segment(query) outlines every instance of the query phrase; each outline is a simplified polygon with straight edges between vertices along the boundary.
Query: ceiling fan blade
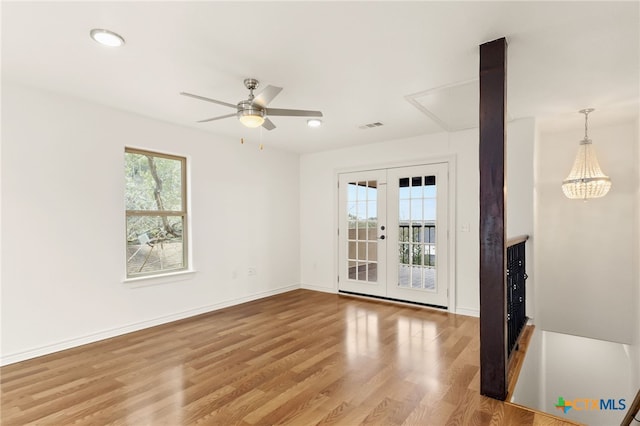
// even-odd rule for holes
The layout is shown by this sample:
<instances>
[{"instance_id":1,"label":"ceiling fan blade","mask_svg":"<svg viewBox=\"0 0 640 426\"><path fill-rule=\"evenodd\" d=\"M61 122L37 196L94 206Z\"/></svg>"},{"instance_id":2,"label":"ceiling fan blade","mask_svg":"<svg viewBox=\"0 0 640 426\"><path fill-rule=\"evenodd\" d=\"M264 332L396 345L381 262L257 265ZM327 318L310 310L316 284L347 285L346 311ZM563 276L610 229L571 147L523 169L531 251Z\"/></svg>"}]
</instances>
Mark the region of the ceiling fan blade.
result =
<instances>
[{"instance_id":1,"label":"ceiling fan blade","mask_svg":"<svg viewBox=\"0 0 640 426\"><path fill-rule=\"evenodd\" d=\"M269 118L265 118L265 120L261 127L263 127L268 130L272 130L277 127L275 125Z\"/></svg>"},{"instance_id":2,"label":"ceiling fan blade","mask_svg":"<svg viewBox=\"0 0 640 426\"><path fill-rule=\"evenodd\" d=\"M268 104L282 91L282 88L274 86L268 85L254 98L253 103L258 105L264 108Z\"/></svg>"},{"instance_id":3,"label":"ceiling fan blade","mask_svg":"<svg viewBox=\"0 0 640 426\"><path fill-rule=\"evenodd\" d=\"M236 109L237 105L221 101L216 100L201 96L185 92L180 92L181 95L191 97L197 99L206 101L233 108Z\"/></svg>"},{"instance_id":4,"label":"ceiling fan blade","mask_svg":"<svg viewBox=\"0 0 640 426\"><path fill-rule=\"evenodd\" d=\"M285 109L273 108L269 108L265 110L268 116L294 116L317 117L321 117L323 116L322 112L318 111L303 110Z\"/></svg>"},{"instance_id":5,"label":"ceiling fan blade","mask_svg":"<svg viewBox=\"0 0 640 426\"><path fill-rule=\"evenodd\" d=\"M207 122L213 121L221 119L233 117L237 116L237 113L231 113L233 114L229 114L212 118L201 120L197 121L198 123Z\"/></svg>"}]
</instances>

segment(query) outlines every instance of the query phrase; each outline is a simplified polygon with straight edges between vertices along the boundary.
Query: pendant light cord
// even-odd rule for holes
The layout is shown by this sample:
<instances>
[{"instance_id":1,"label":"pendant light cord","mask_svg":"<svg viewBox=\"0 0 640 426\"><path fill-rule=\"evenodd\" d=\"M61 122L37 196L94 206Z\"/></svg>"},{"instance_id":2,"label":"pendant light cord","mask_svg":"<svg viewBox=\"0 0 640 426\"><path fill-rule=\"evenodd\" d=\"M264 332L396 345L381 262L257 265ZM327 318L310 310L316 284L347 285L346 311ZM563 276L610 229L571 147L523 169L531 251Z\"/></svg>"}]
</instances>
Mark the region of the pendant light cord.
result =
<instances>
[{"instance_id":1,"label":"pendant light cord","mask_svg":"<svg viewBox=\"0 0 640 426\"><path fill-rule=\"evenodd\" d=\"M582 176L583 182L586 177L587 173L586 169L587 161L587 151L586 146L585 144L583 151L584 152L583 167L581 172ZM588 117L589 111L585 109L584 113L585 117L585 131L584 142L586 143L588 140ZM585 189L584 194L583 201L587 202L587 192Z\"/></svg>"},{"instance_id":2,"label":"pendant light cord","mask_svg":"<svg viewBox=\"0 0 640 426\"><path fill-rule=\"evenodd\" d=\"M579 112L585 115L585 133L584 140L587 141L588 139L588 117L589 113L593 112L595 110L592 108L587 108L585 109L579 111Z\"/></svg>"}]
</instances>

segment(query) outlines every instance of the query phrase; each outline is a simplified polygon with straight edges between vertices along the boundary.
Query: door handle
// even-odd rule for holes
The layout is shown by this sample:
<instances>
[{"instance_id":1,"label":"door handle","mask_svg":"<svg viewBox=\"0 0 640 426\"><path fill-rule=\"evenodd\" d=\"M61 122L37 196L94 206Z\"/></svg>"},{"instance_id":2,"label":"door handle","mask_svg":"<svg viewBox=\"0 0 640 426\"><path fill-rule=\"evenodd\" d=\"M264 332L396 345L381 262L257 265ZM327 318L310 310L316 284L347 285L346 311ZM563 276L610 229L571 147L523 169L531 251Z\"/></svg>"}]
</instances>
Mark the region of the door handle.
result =
<instances>
[{"instance_id":1,"label":"door handle","mask_svg":"<svg viewBox=\"0 0 640 426\"><path fill-rule=\"evenodd\" d=\"M381 235L379 238L382 240L386 239L385 238L385 235Z\"/></svg>"}]
</instances>

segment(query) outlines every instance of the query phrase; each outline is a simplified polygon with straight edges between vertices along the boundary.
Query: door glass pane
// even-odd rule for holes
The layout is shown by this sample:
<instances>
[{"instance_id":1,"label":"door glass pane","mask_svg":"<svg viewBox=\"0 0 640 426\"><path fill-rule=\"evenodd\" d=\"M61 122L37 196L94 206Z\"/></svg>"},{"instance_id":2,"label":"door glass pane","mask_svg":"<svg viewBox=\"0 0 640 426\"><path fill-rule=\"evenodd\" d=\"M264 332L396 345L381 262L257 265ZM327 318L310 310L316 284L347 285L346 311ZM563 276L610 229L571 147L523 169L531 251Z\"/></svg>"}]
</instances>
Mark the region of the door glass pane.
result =
<instances>
[{"instance_id":1,"label":"door glass pane","mask_svg":"<svg viewBox=\"0 0 640 426\"><path fill-rule=\"evenodd\" d=\"M351 201L347 203L347 215L348 219L355 219L356 215L356 205L355 201Z\"/></svg>"},{"instance_id":2,"label":"door glass pane","mask_svg":"<svg viewBox=\"0 0 640 426\"><path fill-rule=\"evenodd\" d=\"M367 232L368 234L367 222L359 222L360 227L357 232L357 239L360 240L367 240Z\"/></svg>"},{"instance_id":3,"label":"door glass pane","mask_svg":"<svg viewBox=\"0 0 640 426\"><path fill-rule=\"evenodd\" d=\"M434 178L434 183L431 185L429 185L425 186L424 191L425 197L428 198L435 198L436 196L436 191L435 180Z\"/></svg>"},{"instance_id":4,"label":"door glass pane","mask_svg":"<svg viewBox=\"0 0 640 426\"><path fill-rule=\"evenodd\" d=\"M435 239L436 221L436 197L437 189L435 176L413 176L398 179L399 188L398 213L399 220L398 239L398 257L399 261L398 276L398 283L399 287L435 290L436 264L436 243Z\"/></svg>"},{"instance_id":5,"label":"door glass pane","mask_svg":"<svg viewBox=\"0 0 640 426\"><path fill-rule=\"evenodd\" d=\"M356 242L354 241L349 241L348 244L348 259L356 259L357 254L356 251Z\"/></svg>"},{"instance_id":6,"label":"door glass pane","mask_svg":"<svg viewBox=\"0 0 640 426\"><path fill-rule=\"evenodd\" d=\"M412 278L411 283L411 287L414 288L422 288L422 275L423 269L418 266L412 266L411 269Z\"/></svg>"},{"instance_id":7,"label":"door glass pane","mask_svg":"<svg viewBox=\"0 0 640 426\"><path fill-rule=\"evenodd\" d=\"M401 287L409 287L410 279L411 278L410 273L410 266L404 264L400 264L399 266L398 277L398 285Z\"/></svg>"},{"instance_id":8,"label":"door glass pane","mask_svg":"<svg viewBox=\"0 0 640 426\"><path fill-rule=\"evenodd\" d=\"M424 214L423 219L428 220L435 221L436 217L436 199L434 198L432 199L424 199L423 204L423 210Z\"/></svg>"},{"instance_id":9,"label":"door glass pane","mask_svg":"<svg viewBox=\"0 0 640 426\"><path fill-rule=\"evenodd\" d=\"M412 199L418 199L422 198L423 191L422 178L423 177L417 176L419 177L415 177L411 178L411 189L410 193Z\"/></svg>"},{"instance_id":10,"label":"door glass pane","mask_svg":"<svg viewBox=\"0 0 640 426\"><path fill-rule=\"evenodd\" d=\"M367 250L366 243L362 242L358 242L357 245L358 254L357 257L358 260L367 260Z\"/></svg>"},{"instance_id":11,"label":"door glass pane","mask_svg":"<svg viewBox=\"0 0 640 426\"><path fill-rule=\"evenodd\" d=\"M354 240L356 239L357 223L355 220L348 220L348 228L347 233L348 231L347 239L350 240Z\"/></svg>"},{"instance_id":12,"label":"door glass pane","mask_svg":"<svg viewBox=\"0 0 640 426\"><path fill-rule=\"evenodd\" d=\"M349 261L348 264L348 275L349 279L356 279L356 271L357 265L355 261Z\"/></svg>"},{"instance_id":13,"label":"door glass pane","mask_svg":"<svg viewBox=\"0 0 640 426\"><path fill-rule=\"evenodd\" d=\"M407 265L410 263L409 260L409 244L399 244L399 263L402 265Z\"/></svg>"},{"instance_id":14,"label":"door glass pane","mask_svg":"<svg viewBox=\"0 0 640 426\"><path fill-rule=\"evenodd\" d=\"M376 282L377 280L377 263L373 262L367 264L367 280L370 282Z\"/></svg>"},{"instance_id":15,"label":"door glass pane","mask_svg":"<svg viewBox=\"0 0 640 426\"><path fill-rule=\"evenodd\" d=\"M377 276L378 245L377 232L377 205L378 199L377 180L350 182L347 186L347 210L348 232L347 238L348 252L346 261L348 265L349 279L368 282L377 282Z\"/></svg>"},{"instance_id":16,"label":"door glass pane","mask_svg":"<svg viewBox=\"0 0 640 426\"><path fill-rule=\"evenodd\" d=\"M420 224L413 223L411 229L411 242L421 242L421 228Z\"/></svg>"},{"instance_id":17,"label":"door glass pane","mask_svg":"<svg viewBox=\"0 0 640 426\"><path fill-rule=\"evenodd\" d=\"M423 216L422 211L423 213L423 201L421 196L420 198L416 199L411 199L410 202L411 209L410 213L410 217L412 221L416 222L421 223Z\"/></svg>"},{"instance_id":18,"label":"door glass pane","mask_svg":"<svg viewBox=\"0 0 640 426\"><path fill-rule=\"evenodd\" d=\"M372 220L376 220L377 218L377 201L368 201L367 206L367 219Z\"/></svg>"},{"instance_id":19,"label":"door glass pane","mask_svg":"<svg viewBox=\"0 0 640 426\"><path fill-rule=\"evenodd\" d=\"M368 260L373 261L377 261L378 259L377 246L377 242L369 242L368 245Z\"/></svg>"},{"instance_id":20,"label":"door glass pane","mask_svg":"<svg viewBox=\"0 0 640 426\"><path fill-rule=\"evenodd\" d=\"M365 181L359 181L361 182L357 182L357 195L358 199L362 201L367 199L367 182Z\"/></svg>"},{"instance_id":21,"label":"door glass pane","mask_svg":"<svg viewBox=\"0 0 640 426\"><path fill-rule=\"evenodd\" d=\"M362 221L366 220L367 216L367 206L366 201L360 201L356 203L356 211L357 219L358 221Z\"/></svg>"},{"instance_id":22,"label":"door glass pane","mask_svg":"<svg viewBox=\"0 0 640 426\"><path fill-rule=\"evenodd\" d=\"M406 200L400 199L399 204L399 220L402 221L408 221L410 218L410 200Z\"/></svg>"},{"instance_id":23,"label":"door glass pane","mask_svg":"<svg viewBox=\"0 0 640 426\"><path fill-rule=\"evenodd\" d=\"M410 245L411 255L411 264L414 265L418 265L418 266L422 265L422 245L420 244L412 244Z\"/></svg>"},{"instance_id":24,"label":"door glass pane","mask_svg":"<svg viewBox=\"0 0 640 426\"><path fill-rule=\"evenodd\" d=\"M401 225L399 228L399 242L408 242L409 240L409 227L404 225Z\"/></svg>"}]
</instances>

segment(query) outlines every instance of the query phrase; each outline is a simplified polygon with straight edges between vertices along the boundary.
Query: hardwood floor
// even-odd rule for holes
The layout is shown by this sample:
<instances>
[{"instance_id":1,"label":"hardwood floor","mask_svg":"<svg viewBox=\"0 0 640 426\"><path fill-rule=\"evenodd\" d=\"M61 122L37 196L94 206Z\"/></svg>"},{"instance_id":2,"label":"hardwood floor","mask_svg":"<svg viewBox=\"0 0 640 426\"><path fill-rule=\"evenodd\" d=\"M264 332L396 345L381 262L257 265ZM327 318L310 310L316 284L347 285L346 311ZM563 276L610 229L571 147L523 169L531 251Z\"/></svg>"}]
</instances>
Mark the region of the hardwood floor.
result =
<instances>
[{"instance_id":1,"label":"hardwood floor","mask_svg":"<svg viewBox=\"0 0 640 426\"><path fill-rule=\"evenodd\" d=\"M448 425L559 425L572 423L479 395L479 319L437 311L302 290L287 293L0 368L2 425L231 425L313 424Z\"/></svg>"}]
</instances>

